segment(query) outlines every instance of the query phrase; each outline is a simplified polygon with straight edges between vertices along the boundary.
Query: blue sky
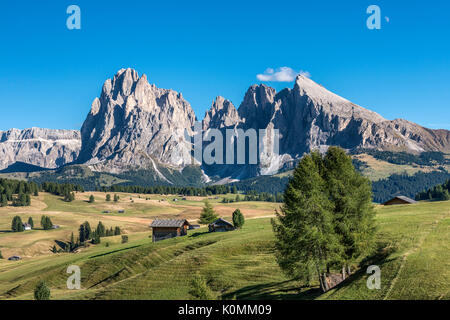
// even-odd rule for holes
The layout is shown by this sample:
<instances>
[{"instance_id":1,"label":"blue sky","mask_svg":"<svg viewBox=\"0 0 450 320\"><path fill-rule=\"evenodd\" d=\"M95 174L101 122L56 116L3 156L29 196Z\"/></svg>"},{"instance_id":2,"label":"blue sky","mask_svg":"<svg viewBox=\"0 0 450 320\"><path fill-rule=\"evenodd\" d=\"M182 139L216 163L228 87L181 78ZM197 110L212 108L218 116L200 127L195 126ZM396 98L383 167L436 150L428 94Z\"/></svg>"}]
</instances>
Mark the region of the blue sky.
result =
<instances>
[{"instance_id":1,"label":"blue sky","mask_svg":"<svg viewBox=\"0 0 450 320\"><path fill-rule=\"evenodd\" d=\"M312 79L338 94L389 119L404 118L432 128L450 128L450 4L446 1L283 1L236 1L232 0L222 1L102 1L38 1L2 2L0 9L0 109L0 129L36 127L79 129L89 111L91 103L100 92L103 82L122 67L133 67L159 87L180 91L191 104L200 120L215 97L221 95L229 99L238 107L247 88L254 83L260 83L256 76L269 68L287 67L309 72ZM66 9L71 3L81 7L81 30L68 30L66 26ZM375 3L381 8L382 23L381 30L368 30L366 8ZM265 82L278 90L293 86L292 82Z\"/></svg>"}]
</instances>

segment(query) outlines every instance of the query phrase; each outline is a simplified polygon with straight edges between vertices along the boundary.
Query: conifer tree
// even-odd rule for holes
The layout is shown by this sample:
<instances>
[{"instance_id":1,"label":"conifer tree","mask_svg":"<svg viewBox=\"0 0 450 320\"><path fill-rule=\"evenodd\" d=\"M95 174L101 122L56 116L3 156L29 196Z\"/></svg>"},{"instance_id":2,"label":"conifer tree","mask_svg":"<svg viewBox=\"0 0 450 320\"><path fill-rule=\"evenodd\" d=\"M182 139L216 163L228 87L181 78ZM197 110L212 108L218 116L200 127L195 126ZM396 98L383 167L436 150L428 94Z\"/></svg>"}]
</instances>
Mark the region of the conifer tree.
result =
<instances>
[{"instance_id":1,"label":"conifer tree","mask_svg":"<svg viewBox=\"0 0 450 320\"><path fill-rule=\"evenodd\" d=\"M339 242L339 238L334 231L332 210L333 206L328 197L325 182L321 175L323 168L320 154L315 153L304 156L295 169L284 193L284 202L280 212L276 212L277 218L271 220L276 238L276 258L280 266L288 275L309 281L315 273L323 292L329 289L326 272L329 264L337 260L343 250Z\"/></svg>"},{"instance_id":2,"label":"conifer tree","mask_svg":"<svg viewBox=\"0 0 450 320\"><path fill-rule=\"evenodd\" d=\"M79 241L80 243L84 243L87 239L85 237L85 227L83 223L81 226L80 224L79 231Z\"/></svg>"},{"instance_id":3,"label":"conifer tree","mask_svg":"<svg viewBox=\"0 0 450 320\"><path fill-rule=\"evenodd\" d=\"M85 241L90 240L92 237L92 231L90 225L88 221L87 221L85 222L84 223L84 237Z\"/></svg>"},{"instance_id":4,"label":"conifer tree","mask_svg":"<svg viewBox=\"0 0 450 320\"><path fill-rule=\"evenodd\" d=\"M245 221L244 217L240 209L236 209L233 213L232 218L234 227L239 229L240 227L241 229L245 222Z\"/></svg>"},{"instance_id":5,"label":"conifer tree","mask_svg":"<svg viewBox=\"0 0 450 320\"><path fill-rule=\"evenodd\" d=\"M31 216L30 218L29 216L28 223L31 227L32 228L34 228L34 222Z\"/></svg>"},{"instance_id":6,"label":"conifer tree","mask_svg":"<svg viewBox=\"0 0 450 320\"><path fill-rule=\"evenodd\" d=\"M75 246L74 235L72 231L69 245L70 247L70 251L73 251L74 250L76 245Z\"/></svg>"},{"instance_id":7,"label":"conifer tree","mask_svg":"<svg viewBox=\"0 0 450 320\"><path fill-rule=\"evenodd\" d=\"M200 218L198 222L201 224L209 224L213 222L218 219L218 215L215 212L212 206L207 199L204 202L204 206L201 213Z\"/></svg>"},{"instance_id":8,"label":"conifer tree","mask_svg":"<svg viewBox=\"0 0 450 320\"><path fill-rule=\"evenodd\" d=\"M8 201L7 196L6 194L1 194L0 205L0 207L6 207L8 205Z\"/></svg>"},{"instance_id":9,"label":"conifer tree","mask_svg":"<svg viewBox=\"0 0 450 320\"><path fill-rule=\"evenodd\" d=\"M12 220L11 226L11 230L14 232L20 232L24 231L24 228L23 223L20 216L15 216Z\"/></svg>"},{"instance_id":10,"label":"conifer tree","mask_svg":"<svg viewBox=\"0 0 450 320\"><path fill-rule=\"evenodd\" d=\"M372 248L373 243L372 239L375 232L374 210L372 204L372 190L370 180L357 172L352 163L351 157L347 155L343 149L336 147L330 147L327 152L323 160L324 168L324 177L327 186L329 197L333 204L333 221L334 229L344 250L337 263L342 264L342 277L346 278L346 273L350 274L350 265L362 255L369 252Z\"/></svg>"},{"instance_id":11,"label":"conifer tree","mask_svg":"<svg viewBox=\"0 0 450 320\"><path fill-rule=\"evenodd\" d=\"M105 235L105 227L102 223L101 221L100 221L97 226L96 230L96 234L100 237L104 237Z\"/></svg>"},{"instance_id":12,"label":"conifer tree","mask_svg":"<svg viewBox=\"0 0 450 320\"><path fill-rule=\"evenodd\" d=\"M49 216L43 215L41 218L41 226L44 230L48 230L52 228L53 226L53 224Z\"/></svg>"}]
</instances>

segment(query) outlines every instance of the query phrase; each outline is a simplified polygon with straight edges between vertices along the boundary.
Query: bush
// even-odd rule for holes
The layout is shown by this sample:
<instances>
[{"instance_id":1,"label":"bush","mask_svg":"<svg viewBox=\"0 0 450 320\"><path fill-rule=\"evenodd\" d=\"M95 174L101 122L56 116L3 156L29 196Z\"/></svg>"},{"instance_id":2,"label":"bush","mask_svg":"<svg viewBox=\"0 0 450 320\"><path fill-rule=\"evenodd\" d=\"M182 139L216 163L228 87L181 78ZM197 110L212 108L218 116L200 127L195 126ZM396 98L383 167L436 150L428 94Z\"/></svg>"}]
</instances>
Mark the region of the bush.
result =
<instances>
[{"instance_id":1,"label":"bush","mask_svg":"<svg viewBox=\"0 0 450 320\"><path fill-rule=\"evenodd\" d=\"M49 300L50 298L50 289L49 289L44 281L40 281L36 287L34 291L34 296L35 300Z\"/></svg>"},{"instance_id":2,"label":"bush","mask_svg":"<svg viewBox=\"0 0 450 320\"><path fill-rule=\"evenodd\" d=\"M128 241L128 236L126 235L122 235L122 243L127 243Z\"/></svg>"},{"instance_id":3,"label":"bush","mask_svg":"<svg viewBox=\"0 0 450 320\"><path fill-rule=\"evenodd\" d=\"M233 224L235 228L242 228L245 222L244 216L243 215L239 209L237 209L233 212L232 221L233 219Z\"/></svg>"},{"instance_id":4,"label":"bush","mask_svg":"<svg viewBox=\"0 0 450 320\"><path fill-rule=\"evenodd\" d=\"M189 293L195 298L201 300L212 300L213 296L212 292L208 286L205 279L198 272L194 277L191 282L191 289Z\"/></svg>"}]
</instances>

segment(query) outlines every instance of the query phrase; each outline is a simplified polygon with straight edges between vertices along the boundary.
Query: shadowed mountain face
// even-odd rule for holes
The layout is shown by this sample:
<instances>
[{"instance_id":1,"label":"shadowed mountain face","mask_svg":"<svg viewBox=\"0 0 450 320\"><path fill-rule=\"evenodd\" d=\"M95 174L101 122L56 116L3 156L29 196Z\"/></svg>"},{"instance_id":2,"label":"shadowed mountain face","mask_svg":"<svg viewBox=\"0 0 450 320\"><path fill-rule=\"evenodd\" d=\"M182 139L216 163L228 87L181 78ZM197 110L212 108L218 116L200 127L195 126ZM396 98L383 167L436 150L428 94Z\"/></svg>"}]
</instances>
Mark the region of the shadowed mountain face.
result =
<instances>
[{"instance_id":1,"label":"shadowed mountain face","mask_svg":"<svg viewBox=\"0 0 450 320\"><path fill-rule=\"evenodd\" d=\"M104 83L100 97L94 100L90 111L81 129L81 151L80 146L80 133L76 131L37 129L19 130L14 129L0 133L0 170L18 161L46 168L59 167L76 159L78 163L88 165L92 170L119 173L137 169L153 171L160 181L171 182L164 173L166 169L180 171L190 165L201 165L192 158L192 141L196 117L189 103L178 93L172 90L160 89L148 83L146 75L140 76L134 69L121 69L115 76ZM266 129L267 136L279 130L279 153L270 150L257 150L258 160L257 165L235 164L223 165L200 163L207 176L200 174L198 180L208 181L209 177L239 179L265 174L272 174L281 168L288 167L305 153L317 149L324 152L330 145L337 145L347 149L365 148L383 150L412 152L433 151L450 152L450 131L428 129L402 119L387 120L376 113L361 107L327 90L307 77L301 75L296 78L294 88L278 91L263 84L250 86L238 110L230 101L222 97L217 97L203 119L201 126L205 132L214 128L222 131L224 138L226 129L232 129L238 136L249 129ZM209 142L205 142L203 147L208 146Z\"/></svg>"}]
</instances>

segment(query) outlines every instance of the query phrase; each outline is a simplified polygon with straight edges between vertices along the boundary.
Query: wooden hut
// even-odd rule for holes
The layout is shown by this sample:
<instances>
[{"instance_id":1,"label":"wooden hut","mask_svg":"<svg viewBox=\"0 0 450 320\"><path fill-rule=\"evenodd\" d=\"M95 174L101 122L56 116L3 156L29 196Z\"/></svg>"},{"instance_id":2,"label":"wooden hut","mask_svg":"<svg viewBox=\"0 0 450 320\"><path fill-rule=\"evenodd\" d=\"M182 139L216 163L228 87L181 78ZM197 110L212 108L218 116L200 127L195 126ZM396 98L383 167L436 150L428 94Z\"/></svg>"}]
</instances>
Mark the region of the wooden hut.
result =
<instances>
[{"instance_id":1,"label":"wooden hut","mask_svg":"<svg viewBox=\"0 0 450 320\"><path fill-rule=\"evenodd\" d=\"M418 202L405 196L397 196L383 203L383 205L393 205L410 204L414 204Z\"/></svg>"},{"instance_id":2,"label":"wooden hut","mask_svg":"<svg viewBox=\"0 0 450 320\"><path fill-rule=\"evenodd\" d=\"M152 229L152 238L153 242L175 237L183 236L187 234L187 231L190 225L186 219L155 219L150 226Z\"/></svg>"},{"instance_id":3,"label":"wooden hut","mask_svg":"<svg viewBox=\"0 0 450 320\"><path fill-rule=\"evenodd\" d=\"M229 222L222 218L220 218L213 222L214 223L209 224L209 232L220 232L231 231L235 229L233 224Z\"/></svg>"}]
</instances>

